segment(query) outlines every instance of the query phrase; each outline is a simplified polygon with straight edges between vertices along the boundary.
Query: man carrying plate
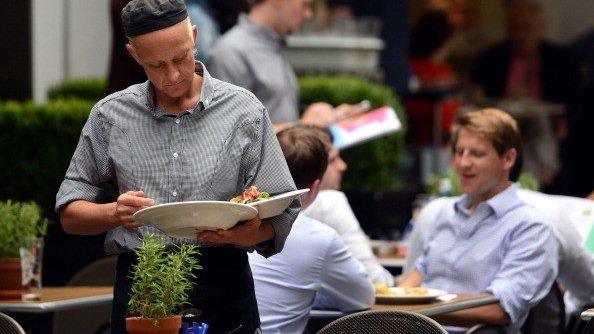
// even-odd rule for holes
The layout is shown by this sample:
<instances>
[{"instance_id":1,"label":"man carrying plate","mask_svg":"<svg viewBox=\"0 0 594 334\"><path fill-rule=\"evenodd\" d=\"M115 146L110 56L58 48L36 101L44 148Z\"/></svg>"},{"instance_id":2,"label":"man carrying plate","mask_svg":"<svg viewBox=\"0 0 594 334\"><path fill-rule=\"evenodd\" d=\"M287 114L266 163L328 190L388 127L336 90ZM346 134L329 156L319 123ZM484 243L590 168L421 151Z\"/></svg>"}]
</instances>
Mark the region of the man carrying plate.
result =
<instances>
[{"instance_id":1,"label":"man carrying plate","mask_svg":"<svg viewBox=\"0 0 594 334\"><path fill-rule=\"evenodd\" d=\"M296 190L265 108L249 91L212 78L202 63L194 61L194 47L198 32L189 20L183 0L133 0L122 11L125 32L128 38L127 48L131 55L143 68L149 80L112 94L98 102L92 109L56 199L56 209L60 212L62 226L67 233L86 235L107 232L105 249L108 254L118 254L118 259L112 318L113 333L123 332L131 281L129 277L134 260L132 251L142 237L150 233L161 234L157 229L139 224L131 217L137 210L156 204L200 200L228 200L252 185L273 194ZM281 215L268 219L255 218L241 223L226 231L207 231L199 233L196 240L168 238L169 243L197 242L212 247L201 247L199 259L203 269L197 272L197 284L190 298L192 306L202 309L203 321L209 324L211 333L223 333L238 329L236 333L255 333L260 325L251 273L245 250L255 250L267 257L281 250L300 207L296 200Z\"/></svg>"}]
</instances>

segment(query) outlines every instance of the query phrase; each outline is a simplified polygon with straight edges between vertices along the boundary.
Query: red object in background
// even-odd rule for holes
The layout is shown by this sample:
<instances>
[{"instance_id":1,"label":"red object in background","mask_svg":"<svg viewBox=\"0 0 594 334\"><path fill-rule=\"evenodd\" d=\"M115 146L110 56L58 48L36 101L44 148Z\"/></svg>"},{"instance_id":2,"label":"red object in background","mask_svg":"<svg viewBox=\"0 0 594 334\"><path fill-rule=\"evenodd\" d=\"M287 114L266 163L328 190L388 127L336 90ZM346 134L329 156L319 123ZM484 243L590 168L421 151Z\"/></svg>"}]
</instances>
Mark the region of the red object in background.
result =
<instances>
[{"instance_id":1,"label":"red object in background","mask_svg":"<svg viewBox=\"0 0 594 334\"><path fill-rule=\"evenodd\" d=\"M423 59L411 59L410 64L411 68L420 82L421 90L417 96L413 95L405 101L405 107L408 118L408 122L407 143L425 145L433 143L433 123L436 112L441 112L441 125L442 141L448 137L444 135L449 134L451 125L456 112L462 102L446 95L453 90L457 84L457 79L455 74L451 68L445 64L438 63Z\"/></svg>"},{"instance_id":2,"label":"red object in background","mask_svg":"<svg viewBox=\"0 0 594 334\"><path fill-rule=\"evenodd\" d=\"M447 143L447 136L450 132L450 128L458 108L462 105L461 101L454 98L447 98L439 102L434 103L428 99L411 99L405 102L405 106L408 117L408 121L407 142L415 144L431 144L433 141L433 130L434 112L441 112L441 123L442 143ZM434 110L438 108L441 110Z\"/></svg>"}]
</instances>

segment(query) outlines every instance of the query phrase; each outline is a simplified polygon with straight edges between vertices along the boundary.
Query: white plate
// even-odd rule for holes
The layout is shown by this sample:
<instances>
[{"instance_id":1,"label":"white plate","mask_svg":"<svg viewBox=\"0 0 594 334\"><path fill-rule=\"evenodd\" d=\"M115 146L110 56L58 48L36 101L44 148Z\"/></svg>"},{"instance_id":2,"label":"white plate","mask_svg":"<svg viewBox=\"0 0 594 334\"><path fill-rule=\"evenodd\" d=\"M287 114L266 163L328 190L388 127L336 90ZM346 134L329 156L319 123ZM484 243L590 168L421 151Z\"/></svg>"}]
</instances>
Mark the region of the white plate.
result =
<instances>
[{"instance_id":1,"label":"white plate","mask_svg":"<svg viewBox=\"0 0 594 334\"><path fill-rule=\"evenodd\" d=\"M395 293L392 295L388 295L376 294L376 303L381 304L408 304L423 303L430 302L443 295L447 294L447 292L442 290L437 289L427 288L427 295L415 295L405 294L404 288L394 287L389 288L390 292Z\"/></svg>"},{"instance_id":2,"label":"white plate","mask_svg":"<svg viewBox=\"0 0 594 334\"><path fill-rule=\"evenodd\" d=\"M190 201L186 202L179 202L156 205L137 211L133 216L134 220L140 223L153 226L170 236L184 238L196 238L196 231L206 230L229 229L235 225L240 221L248 220L254 218L258 212L255 208L248 205L223 201Z\"/></svg>"},{"instance_id":3,"label":"white plate","mask_svg":"<svg viewBox=\"0 0 594 334\"><path fill-rule=\"evenodd\" d=\"M267 199L252 203L246 204L248 205L257 208L259 215L261 219L268 218L279 215L290 205L294 198L300 195L309 191L307 187L306 189L301 189L273 196Z\"/></svg>"}]
</instances>

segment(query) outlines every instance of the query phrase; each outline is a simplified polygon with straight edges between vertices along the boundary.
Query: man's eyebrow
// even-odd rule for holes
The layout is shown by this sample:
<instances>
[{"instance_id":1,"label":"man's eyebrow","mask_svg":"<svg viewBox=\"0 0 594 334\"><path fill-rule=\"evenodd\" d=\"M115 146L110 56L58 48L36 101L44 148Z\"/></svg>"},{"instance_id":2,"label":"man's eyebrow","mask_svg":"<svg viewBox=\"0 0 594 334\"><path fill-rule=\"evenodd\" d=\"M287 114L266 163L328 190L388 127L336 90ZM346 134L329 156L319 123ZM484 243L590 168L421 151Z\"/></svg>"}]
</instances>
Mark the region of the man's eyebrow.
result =
<instances>
[{"instance_id":1,"label":"man's eyebrow","mask_svg":"<svg viewBox=\"0 0 594 334\"><path fill-rule=\"evenodd\" d=\"M174 56L176 57L173 58L182 58L186 56L190 50L189 48L185 50Z\"/></svg>"}]
</instances>

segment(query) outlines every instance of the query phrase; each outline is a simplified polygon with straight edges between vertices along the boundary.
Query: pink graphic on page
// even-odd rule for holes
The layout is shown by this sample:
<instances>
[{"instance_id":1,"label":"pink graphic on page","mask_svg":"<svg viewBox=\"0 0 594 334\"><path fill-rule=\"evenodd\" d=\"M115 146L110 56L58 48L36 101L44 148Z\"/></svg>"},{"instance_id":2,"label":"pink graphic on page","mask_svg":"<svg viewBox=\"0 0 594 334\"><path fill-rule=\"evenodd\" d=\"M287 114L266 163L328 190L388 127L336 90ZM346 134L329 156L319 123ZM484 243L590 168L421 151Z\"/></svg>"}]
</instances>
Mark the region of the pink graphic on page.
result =
<instances>
[{"instance_id":1,"label":"pink graphic on page","mask_svg":"<svg viewBox=\"0 0 594 334\"><path fill-rule=\"evenodd\" d=\"M356 117L339 122L341 128L347 132L351 132L355 131L362 126L372 123L381 123L388 118L388 112L390 108L388 105L383 107L379 108L374 111L366 113Z\"/></svg>"}]
</instances>

